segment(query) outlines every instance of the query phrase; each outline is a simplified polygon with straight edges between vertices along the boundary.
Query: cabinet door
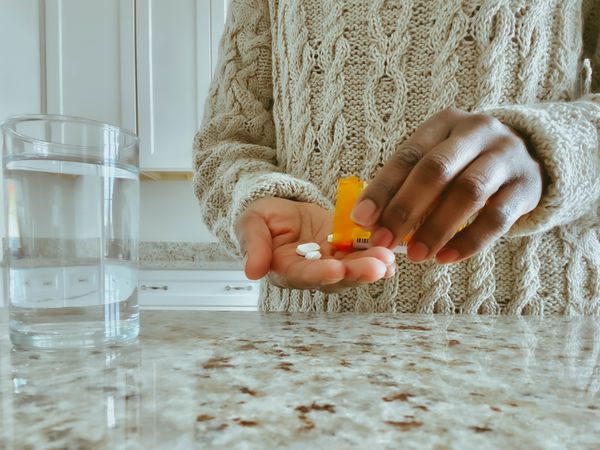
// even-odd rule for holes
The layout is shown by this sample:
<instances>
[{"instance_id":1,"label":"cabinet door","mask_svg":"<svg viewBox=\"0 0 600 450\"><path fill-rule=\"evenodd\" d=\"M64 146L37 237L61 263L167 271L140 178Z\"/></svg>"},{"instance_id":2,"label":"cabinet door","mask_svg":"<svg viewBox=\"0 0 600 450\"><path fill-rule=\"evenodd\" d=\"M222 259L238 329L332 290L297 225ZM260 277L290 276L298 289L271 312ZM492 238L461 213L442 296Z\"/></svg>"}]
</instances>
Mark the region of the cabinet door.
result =
<instances>
[{"instance_id":1,"label":"cabinet door","mask_svg":"<svg viewBox=\"0 0 600 450\"><path fill-rule=\"evenodd\" d=\"M41 95L42 81L40 74L40 29L39 0L0 0L0 45L2 49L0 63L0 123L10 116L20 114L38 114L43 112L43 108ZM3 191L2 186L3 180L2 170L0 170L0 237L5 235ZM0 242L0 261L3 255L3 238Z\"/></svg>"},{"instance_id":2,"label":"cabinet door","mask_svg":"<svg viewBox=\"0 0 600 450\"><path fill-rule=\"evenodd\" d=\"M190 172L193 137L201 121L204 103L216 60L219 38L223 28L226 6L226 0L137 0L137 48L139 128L142 170L151 171Z\"/></svg>"},{"instance_id":3,"label":"cabinet door","mask_svg":"<svg viewBox=\"0 0 600 450\"><path fill-rule=\"evenodd\" d=\"M41 89L42 83L40 67L40 31L39 0L0 0L0 44L2 48L0 67L0 122L4 121L8 116L20 114L38 114L42 112Z\"/></svg>"},{"instance_id":4,"label":"cabinet door","mask_svg":"<svg viewBox=\"0 0 600 450\"><path fill-rule=\"evenodd\" d=\"M45 20L45 49L43 73L46 79L46 108L49 113L81 116L117 125L136 132L135 65L135 0L46 0L43 4Z\"/></svg>"},{"instance_id":5,"label":"cabinet door","mask_svg":"<svg viewBox=\"0 0 600 450\"><path fill-rule=\"evenodd\" d=\"M10 115L23 114L59 114L81 116L117 125L136 132L135 63L135 0L0 0L0 41L2 48L0 67L0 122ZM1 220L2 235L4 235L4 220Z\"/></svg>"}]
</instances>

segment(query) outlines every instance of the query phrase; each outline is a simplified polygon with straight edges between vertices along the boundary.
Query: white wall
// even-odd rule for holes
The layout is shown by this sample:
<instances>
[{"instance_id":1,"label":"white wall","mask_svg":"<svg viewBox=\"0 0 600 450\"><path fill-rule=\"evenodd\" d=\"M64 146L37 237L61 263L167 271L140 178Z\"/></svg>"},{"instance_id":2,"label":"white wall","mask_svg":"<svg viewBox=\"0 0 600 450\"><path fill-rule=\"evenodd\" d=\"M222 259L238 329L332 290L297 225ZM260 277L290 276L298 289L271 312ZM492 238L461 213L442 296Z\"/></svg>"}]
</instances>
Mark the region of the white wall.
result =
<instances>
[{"instance_id":1,"label":"white wall","mask_svg":"<svg viewBox=\"0 0 600 450\"><path fill-rule=\"evenodd\" d=\"M163 241L184 242L189 241L212 242L217 241L203 225L198 203L192 189L191 182L185 181L142 181L140 186L141 198L140 209L141 231L141 241Z\"/></svg>"}]
</instances>

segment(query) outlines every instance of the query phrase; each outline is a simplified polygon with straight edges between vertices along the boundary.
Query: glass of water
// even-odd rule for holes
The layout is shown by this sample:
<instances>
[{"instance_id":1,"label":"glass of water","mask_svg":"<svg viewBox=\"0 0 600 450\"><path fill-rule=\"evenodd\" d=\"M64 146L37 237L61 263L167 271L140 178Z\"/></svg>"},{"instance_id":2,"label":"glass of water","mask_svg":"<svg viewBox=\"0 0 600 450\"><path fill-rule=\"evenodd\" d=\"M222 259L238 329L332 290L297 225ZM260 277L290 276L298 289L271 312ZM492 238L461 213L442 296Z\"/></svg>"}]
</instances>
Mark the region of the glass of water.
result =
<instances>
[{"instance_id":1,"label":"glass of water","mask_svg":"<svg viewBox=\"0 0 600 450\"><path fill-rule=\"evenodd\" d=\"M138 243L139 235L139 173L137 137L133 133L114 126L76 117L31 115L12 117L2 124L5 217L7 233L4 247L11 341L17 346L55 348L82 347L128 342L137 339L139 328L137 289Z\"/></svg>"}]
</instances>

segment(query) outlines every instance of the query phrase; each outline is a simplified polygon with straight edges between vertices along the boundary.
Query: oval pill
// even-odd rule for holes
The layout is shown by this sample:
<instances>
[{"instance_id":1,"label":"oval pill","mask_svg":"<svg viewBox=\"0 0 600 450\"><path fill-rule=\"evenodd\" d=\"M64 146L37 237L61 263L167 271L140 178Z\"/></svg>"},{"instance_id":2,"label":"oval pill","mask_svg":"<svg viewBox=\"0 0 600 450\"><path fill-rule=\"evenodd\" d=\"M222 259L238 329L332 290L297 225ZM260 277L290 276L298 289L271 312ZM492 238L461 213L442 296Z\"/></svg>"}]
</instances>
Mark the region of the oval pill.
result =
<instances>
[{"instance_id":1,"label":"oval pill","mask_svg":"<svg viewBox=\"0 0 600 450\"><path fill-rule=\"evenodd\" d=\"M309 251L304 257L309 260L317 260L321 259L322 255L321 255L320 251Z\"/></svg>"},{"instance_id":2,"label":"oval pill","mask_svg":"<svg viewBox=\"0 0 600 450\"><path fill-rule=\"evenodd\" d=\"M298 245L296 249L297 254L301 256L305 256L310 252L319 251L321 246L317 243L311 242L312 243L307 243Z\"/></svg>"}]
</instances>

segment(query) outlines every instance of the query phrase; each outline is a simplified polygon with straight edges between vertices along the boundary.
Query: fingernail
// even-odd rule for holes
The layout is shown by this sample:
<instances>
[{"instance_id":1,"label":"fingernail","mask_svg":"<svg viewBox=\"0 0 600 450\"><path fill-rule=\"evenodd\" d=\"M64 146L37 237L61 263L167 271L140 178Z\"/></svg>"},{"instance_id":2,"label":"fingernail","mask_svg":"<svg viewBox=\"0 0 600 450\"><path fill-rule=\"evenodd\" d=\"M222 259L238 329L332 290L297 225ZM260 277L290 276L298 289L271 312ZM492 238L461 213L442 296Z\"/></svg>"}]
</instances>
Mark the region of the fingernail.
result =
<instances>
[{"instance_id":1,"label":"fingernail","mask_svg":"<svg viewBox=\"0 0 600 450\"><path fill-rule=\"evenodd\" d=\"M388 247L392 242L394 238L394 234L388 229L384 227L379 228L372 233L370 240L372 246L379 246Z\"/></svg>"},{"instance_id":2,"label":"fingernail","mask_svg":"<svg viewBox=\"0 0 600 450\"><path fill-rule=\"evenodd\" d=\"M358 203L354 208L351 215L352 220L356 223L360 225L370 225L374 222L376 209L377 209L376 204L370 199L365 199Z\"/></svg>"},{"instance_id":3,"label":"fingernail","mask_svg":"<svg viewBox=\"0 0 600 450\"><path fill-rule=\"evenodd\" d=\"M395 274L396 270L395 265L392 265L387 268L386 273L384 276L384 278L392 278Z\"/></svg>"},{"instance_id":4,"label":"fingernail","mask_svg":"<svg viewBox=\"0 0 600 450\"><path fill-rule=\"evenodd\" d=\"M436 257L436 261L441 264L446 264L451 263L459 259L460 255L458 251L454 249L449 248L445 248L439 251Z\"/></svg>"},{"instance_id":5,"label":"fingernail","mask_svg":"<svg viewBox=\"0 0 600 450\"><path fill-rule=\"evenodd\" d=\"M416 242L410 244L408 248L408 255L411 260L415 262L420 262L426 259L429 253L429 249L424 243L420 242Z\"/></svg>"}]
</instances>

